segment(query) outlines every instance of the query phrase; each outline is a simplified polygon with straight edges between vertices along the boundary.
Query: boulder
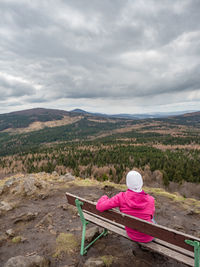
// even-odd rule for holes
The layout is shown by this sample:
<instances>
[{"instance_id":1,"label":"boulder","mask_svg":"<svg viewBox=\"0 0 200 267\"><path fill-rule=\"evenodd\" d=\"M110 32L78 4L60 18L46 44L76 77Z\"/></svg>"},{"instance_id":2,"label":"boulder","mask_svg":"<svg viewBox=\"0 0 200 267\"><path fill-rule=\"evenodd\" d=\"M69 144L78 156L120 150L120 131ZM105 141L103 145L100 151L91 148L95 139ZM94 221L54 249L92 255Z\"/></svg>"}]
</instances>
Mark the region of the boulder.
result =
<instances>
[{"instance_id":1,"label":"boulder","mask_svg":"<svg viewBox=\"0 0 200 267\"><path fill-rule=\"evenodd\" d=\"M35 175L28 175L18 183L11 189L11 193L18 195L27 196L32 196L38 194L40 195L40 197L45 199L47 193L41 192L42 189L44 189L48 188L48 186L47 182L38 179L33 176Z\"/></svg>"},{"instance_id":2,"label":"boulder","mask_svg":"<svg viewBox=\"0 0 200 267\"><path fill-rule=\"evenodd\" d=\"M35 178L31 176L28 176L24 181L23 185L24 189L24 194L28 196L32 195L36 192L37 188L35 184L36 182Z\"/></svg>"},{"instance_id":3,"label":"boulder","mask_svg":"<svg viewBox=\"0 0 200 267\"><path fill-rule=\"evenodd\" d=\"M22 256L18 256L10 258L4 265L3 267L49 267L50 265L50 264L49 260L44 258L44 257L38 255L34 255L32 256L28 256L26 257Z\"/></svg>"},{"instance_id":4,"label":"boulder","mask_svg":"<svg viewBox=\"0 0 200 267\"><path fill-rule=\"evenodd\" d=\"M8 211L13 209L13 205L10 204L10 203L3 201L1 201L0 204L0 211Z\"/></svg>"},{"instance_id":5,"label":"boulder","mask_svg":"<svg viewBox=\"0 0 200 267\"><path fill-rule=\"evenodd\" d=\"M67 173L67 174L60 176L59 179L60 181L67 182L75 180L75 178L71 173Z\"/></svg>"},{"instance_id":6,"label":"boulder","mask_svg":"<svg viewBox=\"0 0 200 267\"><path fill-rule=\"evenodd\" d=\"M86 230L85 240L89 242L91 242L99 233L99 228L96 226L89 228Z\"/></svg>"}]
</instances>

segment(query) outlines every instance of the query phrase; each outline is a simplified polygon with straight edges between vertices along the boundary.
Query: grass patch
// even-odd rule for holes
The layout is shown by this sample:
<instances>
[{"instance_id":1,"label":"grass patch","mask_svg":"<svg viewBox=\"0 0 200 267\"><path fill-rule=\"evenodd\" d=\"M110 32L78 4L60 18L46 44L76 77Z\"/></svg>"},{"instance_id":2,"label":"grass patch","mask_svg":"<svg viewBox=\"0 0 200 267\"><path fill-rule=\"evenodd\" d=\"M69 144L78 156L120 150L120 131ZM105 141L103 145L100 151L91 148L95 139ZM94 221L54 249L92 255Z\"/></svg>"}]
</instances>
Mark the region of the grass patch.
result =
<instances>
[{"instance_id":1,"label":"grass patch","mask_svg":"<svg viewBox=\"0 0 200 267\"><path fill-rule=\"evenodd\" d=\"M184 209L189 209L193 208L193 210L196 214L200 214L200 201L192 198L186 198L178 193L170 193L161 188L160 188L143 187L144 191L149 194L153 194L156 199L156 196L160 197L164 197L176 203L181 205ZM73 184L77 186L91 186L103 188L105 186L109 186L113 187L118 190L122 191L126 191L128 189L127 188L126 184L116 184L112 182L108 181L101 182L94 179L88 179L90 178L84 179L80 178L76 178L75 180L71 182Z\"/></svg>"},{"instance_id":2,"label":"grass patch","mask_svg":"<svg viewBox=\"0 0 200 267\"><path fill-rule=\"evenodd\" d=\"M162 196L171 200L175 202L176 203L180 204L183 208L187 209L191 209L191 207L196 214L200 214L200 201L192 198L186 198L178 193L170 193L165 191L164 189L160 188L150 188L145 187L144 189L146 193L152 194L155 196Z\"/></svg>"},{"instance_id":3,"label":"grass patch","mask_svg":"<svg viewBox=\"0 0 200 267\"><path fill-rule=\"evenodd\" d=\"M56 251L53 256L53 257L58 258L60 258L63 253L68 254L68 255L72 254L77 250L78 246L78 242L76 238L73 234L69 233L60 233L56 239Z\"/></svg>"},{"instance_id":4,"label":"grass patch","mask_svg":"<svg viewBox=\"0 0 200 267\"><path fill-rule=\"evenodd\" d=\"M100 186L101 184L100 182L94 179L92 179L88 178L84 179L78 177L77 176L75 180L70 182L70 184L72 184L78 186L87 186L85 187L90 186Z\"/></svg>"},{"instance_id":5,"label":"grass patch","mask_svg":"<svg viewBox=\"0 0 200 267\"><path fill-rule=\"evenodd\" d=\"M93 179L88 178L84 179L80 178L76 178L74 181L70 182L72 184L78 186L91 186L103 188L105 186L110 186L116 188L116 189L125 191L127 188L128 187L124 184L116 184L112 182L108 181L103 181L103 182Z\"/></svg>"},{"instance_id":6,"label":"grass patch","mask_svg":"<svg viewBox=\"0 0 200 267\"><path fill-rule=\"evenodd\" d=\"M21 236L17 236L13 238L12 239L12 243L20 243L22 241L22 237Z\"/></svg>"},{"instance_id":7,"label":"grass patch","mask_svg":"<svg viewBox=\"0 0 200 267\"><path fill-rule=\"evenodd\" d=\"M104 255L106 256L102 256L101 258L104 263L106 267L110 267L113 262L114 258L112 255Z\"/></svg>"}]
</instances>

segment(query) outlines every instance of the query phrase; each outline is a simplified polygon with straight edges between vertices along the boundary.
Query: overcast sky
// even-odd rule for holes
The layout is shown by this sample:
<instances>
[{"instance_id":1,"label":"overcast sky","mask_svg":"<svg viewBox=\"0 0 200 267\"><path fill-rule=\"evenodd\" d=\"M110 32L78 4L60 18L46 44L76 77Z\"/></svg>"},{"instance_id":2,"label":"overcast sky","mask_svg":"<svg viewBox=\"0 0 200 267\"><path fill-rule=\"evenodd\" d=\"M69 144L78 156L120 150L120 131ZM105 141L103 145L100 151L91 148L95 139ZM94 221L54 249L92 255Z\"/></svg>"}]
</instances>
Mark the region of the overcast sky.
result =
<instances>
[{"instance_id":1,"label":"overcast sky","mask_svg":"<svg viewBox=\"0 0 200 267\"><path fill-rule=\"evenodd\" d=\"M182 0L89 0L0 0L0 113L37 107L52 108L68 110L79 108L94 112L115 113L135 113L176 111L189 110L200 110L200 0Z\"/></svg>"}]
</instances>

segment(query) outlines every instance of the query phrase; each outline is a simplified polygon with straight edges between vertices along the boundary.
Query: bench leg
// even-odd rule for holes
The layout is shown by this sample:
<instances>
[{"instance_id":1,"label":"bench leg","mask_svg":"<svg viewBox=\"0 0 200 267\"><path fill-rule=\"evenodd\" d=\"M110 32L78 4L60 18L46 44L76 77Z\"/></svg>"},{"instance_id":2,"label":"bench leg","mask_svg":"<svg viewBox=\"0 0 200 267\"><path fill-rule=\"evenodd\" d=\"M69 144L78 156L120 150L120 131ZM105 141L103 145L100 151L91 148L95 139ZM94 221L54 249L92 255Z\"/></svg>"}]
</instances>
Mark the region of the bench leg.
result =
<instances>
[{"instance_id":1,"label":"bench leg","mask_svg":"<svg viewBox=\"0 0 200 267\"><path fill-rule=\"evenodd\" d=\"M87 249L93 244L100 238L103 236L105 236L107 233L107 229L104 229L102 233L97 236L96 239L94 239L91 243L86 246L84 250L84 254L87 253Z\"/></svg>"},{"instance_id":2,"label":"bench leg","mask_svg":"<svg viewBox=\"0 0 200 267\"><path fill-rule=\"evenodd\" d=\"M195 263L194 267L200 267L200 242L196 241L189 240L185 240L186 243L192 246L194 246L194 253L195 259Z\"/></svg>"},{"instance_id":3,"label":"bench leg","mask_svg":"<svg viewBox=\"0 0 200 267\"><path fill-rule=\"evenodd\" d=\"M89 244L85 247L84 248L85 242L85 237L86 231L86 227L89 222L85 220L84 215L82 211L81 205L83 205L83 203L77 199L75 201L81 220L82 224L82 233L81 248L80 253L82 256L87 253L87 249L93 244L101 237L106 235L108 231L106 230L108 229L104 229L102 233L97 236L96 239L95 239Z\"/></svg>"},{"instance_id":4,"label":"bench leg","mask_svg":"<svg viewBox=\"0 0 200 267\"><path fill-rule=\"evenodd\" d=\"M80 254L83 255L87 252L85 251L84 247L85 239L86 227L86 223L82 224L82 234L81 247Z\"/></svg>"}]
</instances>

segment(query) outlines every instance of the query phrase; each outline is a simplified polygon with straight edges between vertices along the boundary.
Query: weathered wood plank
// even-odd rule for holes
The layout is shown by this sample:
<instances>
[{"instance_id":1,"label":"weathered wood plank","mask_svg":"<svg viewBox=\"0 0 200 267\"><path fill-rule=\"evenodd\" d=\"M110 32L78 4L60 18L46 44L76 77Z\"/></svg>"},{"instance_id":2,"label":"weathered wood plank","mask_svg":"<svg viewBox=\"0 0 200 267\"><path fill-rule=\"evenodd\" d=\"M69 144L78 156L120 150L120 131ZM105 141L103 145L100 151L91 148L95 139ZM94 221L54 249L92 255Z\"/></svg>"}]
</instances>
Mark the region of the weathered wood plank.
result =
<instances>
[{"instance_id":1,"label":"weathered wood plank","mask_svg":"<svg viewBox=\"0 0 200 267\"><path fill-rule=\"evenodd\" d=\"M194 252L187 250L171 244L167 242L161 240L157 238L155 238L153 242L168 248L181 253L182 254L188 256L192 258L194 258Z\"/></svg>"},{"instance_id":2,"label":"weathered wood plank","mask_svg":"<svg viewBox=\"0 0 200 267\"><path fill-rule=\"evenodd\" d=\"M190 251L193 251L193 247L185 243L186 238L187 239L192 240L196 240L200 242L200 239L190 235L185 234L181 232L162 226L155 224L153 224L135 217L124 214L116 210L112 210L101 212L99 212L96 208L96 203L89 201L86 200L75 195L69 193L65 193L68 201L70 205L75 205L75 199L79 198L78 199L83 202L83 204L82 209L93 213L101 217L106 218L110 220L139 231L144 233L158 238L162 240Z\"/></svg>"},{"instance_id":3,"label":"weathered wood plank","mask_svg":"<svg viewBox=\"0 0 200 267\"><path fill-rule=\"evenodd\" d=\"M155 251L167 257L183 263L189 266L194 266L194 258L183 254L180 252L175 251L167 247L153 241L149 243L139 243L141 246L150 249L151 251ZM106 220L102 220L102 219L92 215L86 212L84 212L84 215L85 219L95 224L107 229L124 237L132 241L128 236L127 237L126 231L122 225L120 226L116 224L110 223Z\"/></svg>"},{"instance_id":4,"label":"weathered wood plank","mask_svg":"<svg viewBox=\"0 0 200 267\"><path fill-rule=\"evenodd\" d=\"M162 246L162 245L152 242L150 243L146 243L145 246L147 248L155 252L155 251L169 258L175 259L176 261L181 262L189 266L194 266L194 259L191 258L173 250ZM145 243L142 243L142 247L144 244Z\"/></svg>"}]
</instances>

